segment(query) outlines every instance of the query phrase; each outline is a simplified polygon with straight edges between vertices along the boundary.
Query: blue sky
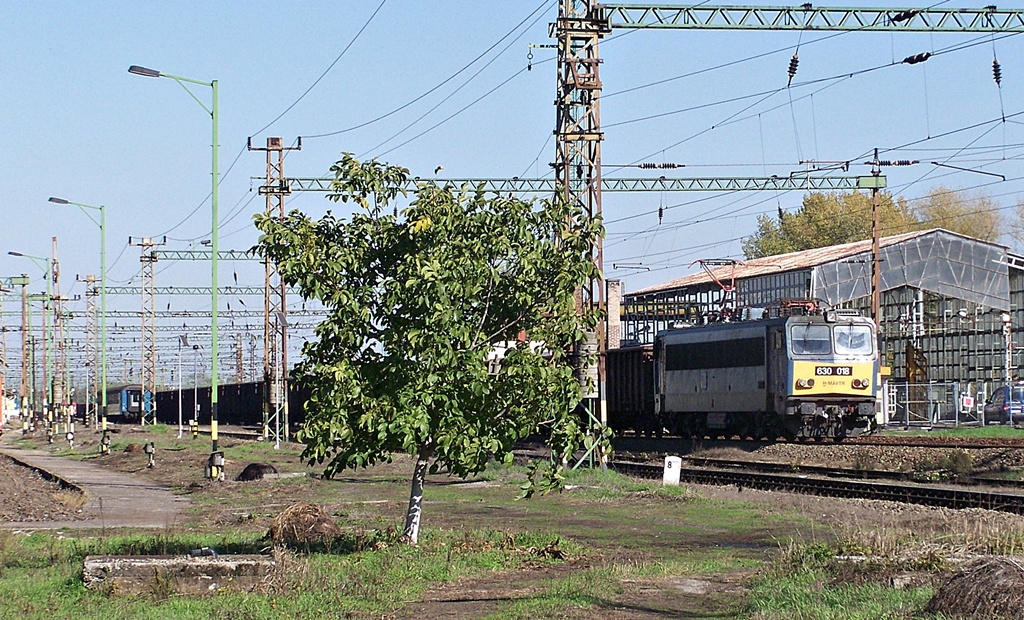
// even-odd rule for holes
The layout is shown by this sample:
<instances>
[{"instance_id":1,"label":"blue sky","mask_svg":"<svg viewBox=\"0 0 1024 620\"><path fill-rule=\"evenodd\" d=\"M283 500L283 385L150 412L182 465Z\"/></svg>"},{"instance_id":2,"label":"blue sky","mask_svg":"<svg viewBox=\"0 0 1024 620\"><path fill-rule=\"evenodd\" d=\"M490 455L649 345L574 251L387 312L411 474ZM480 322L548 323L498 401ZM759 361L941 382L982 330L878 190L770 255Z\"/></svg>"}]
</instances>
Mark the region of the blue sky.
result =
<instances>
[{"instance_id":1,"label":"blue sky","mask_svg":"<svg viewBox=\"0 0 1024 620\"><path fill-rule=\"evenodd\" d=\"M548 44L547 27L556 15L556 2L366 0L353 2L0 2L0 120L5 141L1 162L10 182L0 201L6 225L0 228L0 276L39 271L6 251L47 255L53 235L59 238L64 293L81 294L73 275L98 272L99 232L79 211L46 203L50 195L107 207L110 284L126 284L139 272L138 248L126 247L129 236L168 236L168 248L185 248L209 236L210 123L203 111L174 81L129 75L132 63L202 80L220 80L221 248L247 249L256 239L250 217L265 205L251 178L265 174L264 153L244 151L247 138L262 146L267 136L281 136L287 145L303 135L303 150L287 155L287 176L322 176L344 150L410 167L413 175L430 176L439 164L450 177L546 176L553 157L555 66L552 50L535 49L532 70L525 71L529 43ZM882 157L933 161L1005 175L1007 179L925 165L887 170L890 189L911 200L939 184L984 190L1012 216L1024 175L1024 112L1024 38L986 35L764 32L614 31L601 46L605 176L636 176L636 169L615 170L616 165L645 161L685 163L678 176L761 176L790 174L806 159L865 161L873 148L890 149ZM741 194L605 195L608 275L622 277L630 291L681 275L698 258L740 256L739 239L753 231L756 214L799 207L800 194ZM204 264L160 263L157 285L209 285L209 270ZM254 265L224 263L220 282L260 285L262 272ZM442 87L379 122L331 136L312 138L365 123L413 101L445 80L497 43L493 50ZM319 216L331 206L320 194L296 195L287 205ZM792 88L785 90L789 60L798 45L800 64ZM898 64L903 57L929 50L936 56L919 65ZM611 270L613 262L643 262L651 271ZM208 307L208 299L174 300L175 308ZM994 52L1002 66L1002 90L991 79ZM110 299L111 308L137 309L138 299ZM941 6L980 7L987 3L946 3ZM874 2L866 6L902 6L907 3ZM851 174L868 174L868 166L854 166ZM195 93L208 102L208 88Z\"/></svg>"}]
</instances>

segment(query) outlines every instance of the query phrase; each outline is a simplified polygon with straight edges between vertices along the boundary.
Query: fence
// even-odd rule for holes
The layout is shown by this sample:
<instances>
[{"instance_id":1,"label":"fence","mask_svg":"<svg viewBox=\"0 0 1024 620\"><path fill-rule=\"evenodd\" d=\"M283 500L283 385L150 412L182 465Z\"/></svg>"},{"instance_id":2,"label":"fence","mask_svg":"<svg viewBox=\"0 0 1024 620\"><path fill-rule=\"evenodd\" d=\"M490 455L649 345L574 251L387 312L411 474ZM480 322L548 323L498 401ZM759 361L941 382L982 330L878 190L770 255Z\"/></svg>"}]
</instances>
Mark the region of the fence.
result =
<instances>
[{"instance_id":1,"label":"fence","mask_svg":"<svg viewBox=\"0 0 1024 620\"><path fill-rule=\"evenodd\" d=\"M960 383L889 383L888 387L886 407L887 417L886 423L891 426L922 427L973 425L981 424L980 412L982 408L974 403L984 400L968 392L962 391Z\"/></svg>"}]
</instances>

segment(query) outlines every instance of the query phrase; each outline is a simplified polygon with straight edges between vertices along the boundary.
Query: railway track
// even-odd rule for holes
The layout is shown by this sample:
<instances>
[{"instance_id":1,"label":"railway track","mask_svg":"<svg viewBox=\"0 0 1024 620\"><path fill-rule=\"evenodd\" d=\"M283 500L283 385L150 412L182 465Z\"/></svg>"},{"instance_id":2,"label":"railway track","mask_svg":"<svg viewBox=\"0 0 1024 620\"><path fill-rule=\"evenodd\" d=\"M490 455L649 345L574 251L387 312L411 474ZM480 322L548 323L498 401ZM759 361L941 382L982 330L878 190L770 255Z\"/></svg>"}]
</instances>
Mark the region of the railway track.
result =
<instances>
[{"instance_id":1,"label":"railway track","mask_svg":"<svg viewBox=\"0 0 1024 620\"><path fill-rule=\"evenodd\" d=\"M709 439L703 438L694 439L675 437L667 437L659 439L630 436L618 437L615 441L616 449L620 451L637 452L648 451L652 452L673 451L669 446L702 444L702 446L739 444L745 446L762 446L778 443L791 443L799 445L840 445L894 447L985 449L1024 449L1024 430L1019 437L997 438L922 436L875 435L846 439L841 442L787 441L781 438L775 440L732 438Z\"/></svg>"},{"instance_id":2,"label":"railway track","mask_svg":"<svg viewBox=\"0 0 1024 620\"><path fill-rule=\"evenodd\" d=\"M688 462L697 467L778 473L803 474L836 478L863 480L886 480L918 483L913 472L888 470L837 468L824 466L724 459L682 456L683 462ZM960 486L976 486L981 485L1010 487L1024 489L1024 481L972 476L959 476L948 483Z\"/></svg>"},{"instance_id":3,"label":"railway track","mask_svg":"<svg viewBox=\"0 0 1024 620\"><path fill-rule=\"evenodd\" d=\"M772 491L785 491L822 496L846 498L874 499L958 509L980 508L1024 515L1024 494L1006 493L940 486L843 479L789 473L755 472L716 468L682 467L680 471L680 481L714 485L735 485L739 487ZM624 474L650 479L662 478L664 469L661 465L623 461L614 461L608 466Z\"/></svg>"}]
</instances>

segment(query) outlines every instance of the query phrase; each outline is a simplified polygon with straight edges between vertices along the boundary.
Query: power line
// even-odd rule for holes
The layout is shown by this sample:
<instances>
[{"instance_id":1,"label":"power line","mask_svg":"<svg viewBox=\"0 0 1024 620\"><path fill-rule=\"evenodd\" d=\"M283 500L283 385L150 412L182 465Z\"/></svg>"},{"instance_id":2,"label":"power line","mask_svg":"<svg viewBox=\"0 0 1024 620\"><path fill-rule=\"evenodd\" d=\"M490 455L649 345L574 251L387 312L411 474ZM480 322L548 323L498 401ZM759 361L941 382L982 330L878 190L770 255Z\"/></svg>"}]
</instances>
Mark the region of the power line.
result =
<instances>
[{"instance_id":1,"label":"power line","mask_svg":"<svg viewBox=\"0 0 1024 620\"><path fill-rule=\"evenodd\" d=\"M547 5L552 4L551 0L544 0L537 8L506 34L476 57L457 71L433 87L406 103L388 112L370 120L339 130L317 134L301 136L305 139L313 139L338 135L368 126L393 115L407 108L433 93L455 78L477 62L515 32L519 27Z\"/></svg>"},{"instance_id":2,"label":"power line","mask_svg":"<svg viewBox=\"0 0 1024 620\"><path fill-rule=\"evenodd\" d=\"M336 58L306 90L289 106L269 123L252 134L254 136L260 134L278 121L306 97L333 68L343 57L373 20L387 2L387 0L382 0L380 4L359 30Z\"/></svg>"},{"instance_id":3,"label":"power line","mask_svg":"<svg viewBox=\"0 0 1024 620\"><path fill-rule=\"evenodd\" d=\"M497 60L514 44L525 35L532 26L544 16L540 14L523 31L511 41L497 54L451 93L436 104L414 121L382 142L366 151L367 154L382 147L414 126L437 109L466 86ZM391 149L380 154L382 156L420 137L461 113L497 89L496 87L469 105L461 109L441 122L411 139ZM521 70L498 86L500 87L524 71ZM528 66L525 70L529 70Z\"/></svg>"}]
</instances>

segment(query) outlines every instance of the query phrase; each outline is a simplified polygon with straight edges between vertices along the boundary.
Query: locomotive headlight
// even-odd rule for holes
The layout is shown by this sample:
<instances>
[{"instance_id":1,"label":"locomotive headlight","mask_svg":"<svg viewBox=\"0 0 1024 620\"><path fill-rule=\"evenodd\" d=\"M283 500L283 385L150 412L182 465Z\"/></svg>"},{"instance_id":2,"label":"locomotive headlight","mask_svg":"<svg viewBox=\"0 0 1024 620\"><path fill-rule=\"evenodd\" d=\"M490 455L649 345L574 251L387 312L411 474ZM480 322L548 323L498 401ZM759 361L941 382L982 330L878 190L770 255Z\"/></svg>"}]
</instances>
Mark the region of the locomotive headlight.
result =
<instances>
[{"instance_id":1,"label":"locomotive headlight","mask_svg":"<svg viewBox=\"0 0 1024 620\"><path fill-rule=\"evenodd\" d=\"M870 385L870 379L853 379L852 384L853 389L867 389Z\"/></svg>"},{"instance_id":2,"label":"locomotive headlight","mask_svg":"<svg viewBox=\"0 0 1024 620\"><path fill-rule=\"evenodd\" d=\"M796 380L796 387L799 389L808 389L813 387L815 383L814 378L805 379L801 378Z\"/></svg>"}]
</instances>

